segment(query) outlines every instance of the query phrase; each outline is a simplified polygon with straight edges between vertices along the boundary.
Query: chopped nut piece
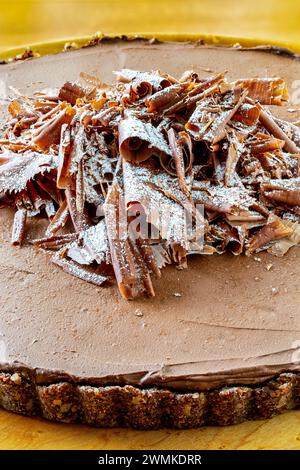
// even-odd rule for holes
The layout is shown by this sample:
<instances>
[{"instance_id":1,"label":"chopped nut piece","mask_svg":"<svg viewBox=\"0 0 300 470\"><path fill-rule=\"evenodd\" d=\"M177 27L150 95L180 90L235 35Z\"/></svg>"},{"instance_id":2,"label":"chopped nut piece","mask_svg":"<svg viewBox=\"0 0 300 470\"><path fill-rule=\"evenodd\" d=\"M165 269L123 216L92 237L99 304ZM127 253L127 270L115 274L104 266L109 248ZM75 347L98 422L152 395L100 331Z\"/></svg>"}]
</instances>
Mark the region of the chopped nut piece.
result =
<instances>
[{"instance_id":1,"label":"chopped nut piece","mask_svg":"<svg viewBox=\"0 0 300 470\"><path fill-rule=\"evenodd\" d=\"M135 315L139 317L142 317L143 316L143 312L139 309L136 309L135 311Z\"/></svg>"},{"instance_id":2,"label":"chopped nut piece","mask_svg":"<svg viewBox=\"0 0 300 470\"><path fill-rule=\"evenodd\" d=\"M53 405L57 406L61 406L62 404L62 400L60 399L57 399L53 400Z\"/></svg>"},{"instance_id":3,"label":"chopped nut piece","mask_svg":"<svg viewBox=\"0 0 300 470\"><path fill-rule=\"evenodd\" d=\"M18 384L18 385L22 383L22 378L20 374L16 373L15 373L11 376L11 379L14 383Z\"/></svg>"},{"instance_id":4,"label":"chopped nut piece","mask_svg":"<svg viewBox=\"0 0 300 470\"><path fill-rule=\"evenodd\" d=\"M176 297L180 297L183 295L181 293L177 292L176 291L173 295Z\"/></svg>"}]
</instances>

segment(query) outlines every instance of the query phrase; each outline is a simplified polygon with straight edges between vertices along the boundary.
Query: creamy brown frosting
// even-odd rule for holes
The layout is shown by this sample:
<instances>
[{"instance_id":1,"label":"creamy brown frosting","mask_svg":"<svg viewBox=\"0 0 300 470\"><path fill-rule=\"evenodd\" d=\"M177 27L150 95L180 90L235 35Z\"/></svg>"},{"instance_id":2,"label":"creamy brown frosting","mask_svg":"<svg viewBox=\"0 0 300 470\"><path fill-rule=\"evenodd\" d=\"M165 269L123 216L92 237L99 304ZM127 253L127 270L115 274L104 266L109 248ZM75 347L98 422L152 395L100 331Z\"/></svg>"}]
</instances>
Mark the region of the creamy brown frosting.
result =
<instances>
[{"instance_id":1,"label":"creamy brown frosting","mask_svg":"<svg viewBox=\"0 0 300 470\"><path fill-rule=\"evenodd\" d=\"M299 291L298 280L300 272L298 248L293 249L283 259L264 254L252 258L222 255L196 257L190 260L188 270L178 271L172 267L165 270L163 277L155 286L156 296L153 300L142 300L127 302L119 297L116 287L99 288L69 276L50 263L48 254L38 251L28 244L20 250L10 246L10 237L13 214L8 208L0 211L0 286L1 292L0 349L2 369L26 366L36 372L36 381L43 383L58 381L63 378L82 383L152 385L189 390L208 389L223 385L260 383L283 371L300 369L300 319L298 305ZM282 76L291 88L292 81L299 79L300 63L288 57L275 56L263 51L250 51L185 44L150 44L143 42L116 42L21 63L14 63L0 67L0 78L4 83L3 96L11 85L26 93L36 89L59 86L67 80L76 80L81 70L98 76L109 83L113 78L112 71L125 67L144 70L161 68L177 76L185 70L193 68L205 77L208 70L216 72L228 70L228 78ZM36 239L44 228L44 222L32 220L30 237ZM299 119L300 112L291 114L286 110L289 106L272 109L280 117Z\"/></svg>"}]
</instances>

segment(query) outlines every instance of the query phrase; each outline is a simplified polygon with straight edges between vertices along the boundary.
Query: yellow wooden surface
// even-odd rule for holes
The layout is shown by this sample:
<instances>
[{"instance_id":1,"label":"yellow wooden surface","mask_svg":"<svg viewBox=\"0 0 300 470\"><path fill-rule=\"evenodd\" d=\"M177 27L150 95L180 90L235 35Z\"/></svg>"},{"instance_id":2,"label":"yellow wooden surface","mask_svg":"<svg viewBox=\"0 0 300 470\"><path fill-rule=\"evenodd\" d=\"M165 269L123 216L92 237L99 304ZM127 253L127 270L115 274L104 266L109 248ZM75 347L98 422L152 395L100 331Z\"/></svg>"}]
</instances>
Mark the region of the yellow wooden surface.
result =
<instances>
[{"instance_id":1,"label":"yellow wooden surface","mask_svg":"<svg viewBox=\"0 0 300 470\"><path fill-rule=\"evenodd\" d=\"M129 449L177 450L230 449L249 450L256 449L286 449L295 450L300 449L300 410L276 417L271 420L258 421L243 423L239 425L220 428L214 427L209 427L196 430L190 430L180 431L176 430L140 431L117 429L112 430L104 429L95 429L80 425L57 424L48 422L35 418L26 418L3 411L0 412L0 449L92 449L96 450Z\"/></svg>"},{"instance_id":2,"label":"yellow wooden surface","mask_svg":"<svg viewBox=\"0 0 300 470\"><path fill-rule=\"evenodd\" d=\"M299 25L300 21L300 2L296 0L253 0L246 2L239 0L111 0L104 1L88 0L0 0L0 52L10 48L51 40L92 35L98 31L105 33L159 32L202 33L260 38L262 42L275 41L300 47ZM146 432L123 430L101 430L74 425L59 425L36 419L27 418L0 411L0 449L198 449L300 449L300 411L291 412L268 421L258 421L225 428L205 428L197 430L181 431L166 430Z\"/></svg>"},{"instance_id":3,"label":"yellow wooden surface","mask_svg":"<svg viewBox=\"0 0 300 470\"><path fill-rule=\"evenodd\" d=\"M300 43L299 29L300 7L300 0L251 0L247 1L237 0L80 0L0 0L0 51L12 47L61 38L92 35L97 31L108 33L153 32L163 31L168 32L221 34L233 36L256 37L266 41L274 39L278 41Z\"/></svg>"}]
</instances>

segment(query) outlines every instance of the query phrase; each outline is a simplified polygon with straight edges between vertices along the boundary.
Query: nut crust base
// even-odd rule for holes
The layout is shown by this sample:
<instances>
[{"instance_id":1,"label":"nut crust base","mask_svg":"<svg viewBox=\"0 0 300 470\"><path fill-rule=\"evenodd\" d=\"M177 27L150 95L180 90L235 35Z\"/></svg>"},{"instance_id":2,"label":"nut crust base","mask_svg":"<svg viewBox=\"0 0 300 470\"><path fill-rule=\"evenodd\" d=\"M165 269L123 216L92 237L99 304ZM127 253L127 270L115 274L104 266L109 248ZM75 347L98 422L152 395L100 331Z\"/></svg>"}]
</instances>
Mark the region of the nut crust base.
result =
<instances>
[{"instance_id":1,"label":"nut crust base","mask_svg":"<svg viewBox=\"0 0 300 470\"><path fill-rule=\"evenodd\" d=\"M37 415L52 421L68 423L82 423L98 427L126 427L138 429L151 430L164 427L181 429L196 428L205 425L218 425L222 426L240 423L247 420L262 418L266 419L300 406L300 374L290 373L284 373L260 386L250 387L245 386L225 387L217 390L206 392L181 393L157 388L145 389L140 389L130 386L111 386L99 387L87 385L80 385L64 382L42 385L35 384L28 373L23 371L14 373L0 372L0 406L4 409L25 415L32 416Z\"/></svg>"}]
</instances>

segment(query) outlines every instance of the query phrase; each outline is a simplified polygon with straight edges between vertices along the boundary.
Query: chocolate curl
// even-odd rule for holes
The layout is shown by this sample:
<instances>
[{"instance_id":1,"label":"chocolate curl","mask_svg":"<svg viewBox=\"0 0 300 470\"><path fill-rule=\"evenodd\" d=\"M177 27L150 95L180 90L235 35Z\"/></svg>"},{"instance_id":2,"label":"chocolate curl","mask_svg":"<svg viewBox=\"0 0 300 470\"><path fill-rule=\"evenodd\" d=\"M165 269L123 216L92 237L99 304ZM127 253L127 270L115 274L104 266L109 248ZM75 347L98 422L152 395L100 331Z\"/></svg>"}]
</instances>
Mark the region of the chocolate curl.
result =
<instances>
[{"instance_id":1,"label":"chocolate curl","mask_svg":"<svg viewBox=\"0 0 300 470\"><path fill-rule=\"evenodd\" d=\"M143 98L147 96L152 94L153 87L152 84L147 81L142 79L137 78L132 81L131 85L131 89L134 94L139 98Z\"/></svg>"},{"instance_id":2,"label":"chocolate curl","mask_svg":"<svg viewBox=\"0 0 300 470\"><path fill-rule=\"evenodd\" d=\"M267 245L271 242L277 240L290 236L294 232L290 225L286 223L278 217L271 215L267 224L262 227L252 238L249 243L248 252L251 253L255 252L263 247Z\"/></svg>"},{"instance_id":3,"label":"chocolate curl","mask_svg":"<svg viewBox=\"0 0 300 470\"><path fill-rule=\"evenodd\" d=\"M41 207L45 207L46 201L46 200L42 198L37 189L32 181L29 181L27 185L27 191L30 199L34 208L37 212L40 212Z\"/></svg>"},{"instance_id":4,"label":"chocolate curl","mask_svg":"<svg viewBox=\"0 0 300 470\"><path fill-rule=\"evenodd\" d=\"M247 95L247 91L243 91L238 88L229 92L228 92L222 96L221 100L216 105L219 110L212 108L212 111L207 111L210 105L214 106L213 102L204 104L200 102L192 115L186 125L186 129L191 133L192 137L196 140L204 140L213 145L217 143L226 136L226 126L245 99Z\"/></svg>"},{"instance_id":5,"label":"chocolate curl","mask_svg":"<svg viewBox=\"0 0 300 470\"><path fill-rule=\"evenodd\" d=\"M275 117L276 116L272 116L277 125L281 128L288 137L295 143L298 148L299 150L300 148L300 130L299 125L291 122L285 121Z\"/></svg>"},{"instance_id":6,"label":"chocolate curl","mask_svg":"<svg viewBox=\"0 0 300 470\"><path fill-rule=\"evenodd\" d=\"M27 142L12 141L8 139L4 139L0 140L0 146L2 146L6 149L10 150L13 152L24 152L30 150L36 151L38 150L36 146L32 145Z\"/></svg>"},{"instance_id":7,"label":"chocolate curl","mask_svg":"<svg viewBox=\"0 0 300 470\"><path fill-rule=\"evenodd\" d=\"M159 154L158 156L161 167L170 175L172 176L176 176L177 175L175 163L174 159L165 154Z\"/></svg>"},{"instance_id":8,"label":"chocolate curl","mask_svg":"<svg viewBox=\"0 0 300 470\"><path fill-rule=\"evenodd\" d=\"M148 228L147 217L143 206L141 203L131 202L126 203L126 211L128 228L129 238L134 246L132 250L135 254L136 260L141 259L139 263L144 265L143 272L147 272L147 277L150 271L155 277L159 278L161 277L161 273L156 261L153 251L148 239L149 235L148 232L149 226ZM141 227L141 224L145 224L145 227Z\"/></svg>"},{"instance_id":9,"label":"chocolate curl","mask_svg":"<svg viewBox=\"0 0 300 470\"><path fill-rule=\"evenodd\" d=\"M60 230L65 226L68 220L69 216L69 211L66 200L64 200L61 204L59 208L54 216L51 220L46 231L46 235L48 236L52 236Z\"/></svg>"},{"instance_id":10,"label":"chocolate curl","mask_svg":"<svg viewBox=\"0 0 300 470\"><path fill-rule=\"evenodd\" d=\"M264 196L273 201L279 203L286 204L292 206L299 206L300 204L300 190L293 190L277 189L279 190L264 191Z\"/></svg>"},{"instance_id":11,"label":"chocolate curl","mask_svg":"<svg viewBox=\"0 0 300 470\"><path fill-rule=\"evenodd\" d=\"M280 257L287 253L289 249L294 246L299 245L300 241L300 223L284 220L284 223L288 229L289 226L293 232L289 236L281 239L272 243L270 247L267 248L267 251L273 255Z\"/></svg>"},{"instance_id":12,"label":"chocolate curl","mask_svg":"<svg viewBox=\"0 0 300 470\"><path fill-rule=\"evenodd\" d=\"M106 89L110 86L104 83L97 77L89 74L85 72L80 72L80 78L81 78L87 83L99 89Z\"/></svg>"},{"instance_id":13,"label":"chocolate curl","mask_svg":"<svg viewBox=\"0 0 300 470\"><path fill-rule=\"evenodd\" d=\"M177 103L175 103L168 108L166 108L163 112L164 115L169 114L174 114L180 112L186 108L191 106L197 102L221 90L220 85L224 80L224 74L220 73L215 76L200 83L194 86L186 95L179 99ZM228 90L225 88L224 92Z\"/></svg>"},{"instance_id":14,"label":"chocolate curl","mask_svg":"<svg viewBox=\"0 0 300 470\"><path fill-rule=\"evenodd\" d=\"M171 258L177 265L177 269L181 270L182 269L186 269L187 267L187 254L186 249L181 246L180 244L176 243L172 243L169 248L169 252L171 256Z\"/></svg>"},{"instance_id":15,"label":"chocolate curl","mask_svg":"<svg viewBox=\"0 0 300 470\"><path fill-rule=\"evenodd\" d=\"M32 110L24 100L25 99L19 98L11 101L8 106L8 111L11 115L13 117L18 118L18 117L29 113L33 111Z\"/></svg>"},{"instance_id":16,"label":"chocolate curl","mask_svg":"<svg viewBox=\"0 0 300 470\"><path fill-rule=\"evenodd\" d=\"M45 114L41 116L37 122L32 126L34 128L32 129L38 130L35 132L38 132L40 127L41 128L44 125L46 121L48 121L59 114L60 111L65 110L67 106L68 106L66 102L62 102L58 104L57 104Z\"/></svg>"},{"instance_id":17,"label":"chocolate curl","mask_svg":"<svg viewBox=\"0 0 300 470\"><path fill-rule=\"evenodd\" d=\"M132 240L129 236L128 242L135 266L136 274L137 272L135 286L136 292L133 294L136 296L140 294L144 294L149 297L154 297L155 295L154 289L152 283L150 273L147 264L144 259L138 245L137 245L135 240ZM153 261L154 264L154 258Z\"/></svg>"},{"instance_id":18,"label":"chocolate curl","mask_svg":"<svg viewBox=\"0 0 300 470\"><path fill-rule=\"evenodd\" d=\"M112 106L102 110L92 118L92 121L95 126L99 123L104 126L109 126L113 120L121 114L122 107L118 106Z\"/></svg>"},{"instance_id":19,"label":"chocolate curl","mask_svg":"<svg viewBox=\"0 0 300 470\"><path fill-rule=\"evenodd\" d=\"M78 98L83 98L86 94L86 90L85 90L77 84L75 83L67 82L60 88L58 98L62 101L66 101L72 105L75 105Z\"/></svg>"},{"instance_id":20,"label":"chocolate curl","mask_svg":"<svg viewBox=\"0 0 300 470\"><path fill-rule=\"evenodd\" d=\"M98 286L102 286L108 282L109 278L100 274L93 270L88 267L79 265L73 261L65 258L65 246L57 253L52 257L51 261L55 264L62 268L67 273L84 281L94 284Z\"/></svg>"},{"instance_id":21,"label":"chocolate curl","mask_svg":"<svg viewBox=\"0 0 300 470\"><path fill-rule=\"evenodd\" d=\"M180 92L185 88L181 85L176 84L163 89L154 94L146 99L145 103L149 112L155 112L169 104L180 97Z\"/></svg>"},{"instance_id":22,"label":"chocolate curl","mask_svg":"<svg viewBox=\"0 0 300 470\"><path fill-rule=\"evenodd\" d=\"M181 146L183 153L185 168L185 173L190 176L192 175L192 171L194 159L193 145L191 137L185 130L179 132L178 137L178 141L180 146Z\"/></svg>"},{"instance_id":23,"label":"chocolate curl","mask_svg":"<svg viewBox=\"0 0 300 470\"><path fill-rule=\"evenodd\" d=\"M28 152L21 154L14 153L10 151L5 151L2 155L0 152L0 192L10 191L11 192L19 192L26 188L28 182L39 175L56 168L56 161L52 155L42 154L35 152Z\"/></svg>"},{"instance_id":24,"label":"chocolate curl","mask_svg":"<svg viewBox=\"0 0 300 470\"><path fill-rule=\"evenodd\" d=\"M50 145L57 144L60 142L61 129L64 124L70 124L72 120L76 113L76 110L71 107L67 107L65 110L60 111L58 115L53 117L50 121L45 122L44 126L41 126L35 134L33 141L40 149L44 150L49 149Z\"/></svg>"},{"instance_id":25,"label":"chocolate curl","mask_svg":"<svg viewBox=\"0 0 300 470\"><path fill-rule=\"evenodd\" d=\"M267 134L259 133L255 134L255 135L253 140L251 140L249 146L252 154L260 154L266 152L270 152L276 150L281 150L285 145L285 141L277 138L275 138Z\"/></svg>"},{"instance_id":26,"label":"chocolate curl","mask_svg":"<svg viewBox=\"0 0 300 470\"><path fill-rule=\"evenodd\" d=\"M249 207L254 210L255 210L261 214L266 217L268 217L270 213L268 209L264 205L262 202L255 200L254 199L250 206Z\"/></svg>"},{"instance_id":27,"label":"chocolate curl","mask_svg":"<svg viewBox=\"0 0 300 470\"><path fill-rule=\"evenodd\" d=\"M227 157L225 170L224 179L225 186L232 186L236 184L236 167L241 155L243 148L237 138L234 132L232 131L229 138L229 145Z\"/></svg>"},{"instance_id":28,"label":"chocolate curl","mask_svg":"<svg viewBox=\"0 0 300 470\"><path fill-rule=\"evenodd\" d=\"M76 192L68 188L68 189L65 190L66 199L69 212L76 232L80 232L87 229L90 225L90 224L89 220L87 216L83 211L82 213L77 210L76 201Z\"/></svg>"},{"instance_id":29,"label":"chocolate curl","mask_svg":"<svg viewBox=\"0 0 300 470\"><path fill-rule=\"evenodd\" d=\"M36 239L32 241L32 244L42 249L51 250L56 250L60 249L67 244L76 240L78 236L78 234L71 233L69 234L60 235L45 237L40 239Z\"/></svg>"},{"instance_id":30,"label":"chocolate curl","mask_svg":"<svg viewBox=\"0 0 300 470\"><path fill-rule=\"evenodd\" d=\"M25 234L27 215L27 210L21 208L16 211L13 224L11 240L11 244L15 246L21 246L24 240Z\"/></svg>"},{"instance_id":31,"label":"chocolate curl","mask_svg":"<svg viewBox=\"0 0 300 470\"><path fill-rule=\"evenodd\" d=\"M47 178L47 175L43 175L43 178L37 179L36 178L35 182L45 193L49 195L51 199L59 205L63 200L62 193L57 187L54 179L50 178Z\"/></svg>"},{"instance_id":32,"label":"chocolate curl","mask_svg":"<svg viewBox=\"0 0 300 470\"><path fill-rule=\"evenodd\" d=\"M74 190L74 180L71 180L76 176L80 162L86 157L86 150L88 143L88 141L84 126L80 125L72 129L72 134L71 136L72 142L69 159L70 163L68 173L69 171L71 184L66 187L72 187Z\"/></svg>"},{"instance_id":33,"label":"chocolate curl","mask_svg":"<svg viewBox=\"0 0 300 470\"><path fill-rule=\"evenodd\" d=\"M111 265L111 259L109 245L105 220L103 219L96 225L91 227L77 235L76 241L68 244L66 253L67 257L80 264L89 265L95 262L105 268Z\"/></svg>"},{"instance_id":34,"label":"chocolate curl","mask_svg":"<svg viewBox=\"0 0 300 470\"><path fill-rule=\"evenodd\" d=\"M288 91L287 86L284 80L280 78L254 78L252 79L241 79L234 82L234 86L240 86L248 91L248 97L256 101L257 100L263 105L283 105L284 102L288 101Z\"/></svg>"},{"instance_id":35,"label":"chocolate curl","mask_svg":"<svg viewBox=\"0 0 300 470\"><path fill-rule=\"evenodd\" d=\"M194 203L204 205L205 210L213 211L219 213L227 213L234 214L238 213L239 208L242 204L244 207L251 207L256 200L250 196L247 191L239 187L229 187L219 186L201 187L201 182L195 182L192 188L192 194Z\"/></svg>"},{"instance_id":36,"label":"chocolate curl","mask_svg":"<svg viewBox=\"0 0 300 470\"><path fill-rule=\"evenodd\" d=\"M246 102L247 98L244 103L243 102L234 115L232 119L232 121L237 121L245 125L246 126L245 131L247 131L247 127L256 125L259 119L260 111L260 109L256 103L250 104L252 103Z\"/></svg>"},{"instance_id":37,"label":"chocolate curl","mask_svg":"<svg viewBox=\"0 0 300 470\"><path fill-rule=\"evenodd\" d=\"M247 210L243 209L241 209L235 214L226 213L226 218L231 224L232 225L236 223L244 223L244 222L252 224L253 223L261 222L265 222L266 221L266 217L258 212L256 211Z\"/></svg>"},{"instance_id":38,"label":"chocolate curl","mask_svg":"<svg viewBox=\"0 0 300 470\"><path fill-rule=\"evenodd\" d=\"M296 145L278 125L274 120L273 117L260 106L260 121L263 126L275 137L284 141L285 143L284 148L287 152L294 153L298 153L299 151L298 147Z\"/></svg>"},{"instance_id":39,"label":"chocolate curl","mask_svg":"<svg viewBox=\"0 0 300 470\"><path fill-rule=\"evenodd\" d=\"M85 199L85 193L84 172L84 164L83 160L81 160L78 166L78 168L76 178L76 208L79 213L83 213L84 209Z\"/></svg>"},{"instance_id":40,"label":"chocolate curl","mask_svg":"<svg viewBox=\"0 0 300 470\"><path fill-rule=\"evenodd\" d=\"M152 248L148 243L146 240L138 239L137 238L136 242L142 256L148 268L153 274L156 278L161 278L161 272L158 265Z\"/></svg>"},{"instance_id":41,"label":"chocolate curl","mask_svg":"<svg viewBox=\"0 0 300 470\"><path fill-rule=\"evenodd\" d=\"M63 124L61 131L61 136L58 157L57 180L57 188L61 189L65 189L71 185L71 177L70 173L71 161L71 154L73 147L73 139L72 139L70 126Z\"/></svg>"},{"instance_id":42,"label":"chocolate curl","mask_svg":"<svg viewBox=\"0 0 300 470\"><path fill-rule=\"evenodd\" d=\"M36 101L35 98L31 98L34 100L32 104L35 109L43 114L46 114L57 106L57 104L56 100L54 101L52 101L46 97L44 98L42 98L41 101Z\"/></svg>"},{"instance_id":43,"label":"chocolate curl","mask_svg":"<svg viewBox=\"0 0 300 470\"><path fill-rule=\"evenodd\" d=\"M171 85L170 81L160 76L158 80L157 81L156 75L154 79L148 79L148 77L147 76L145 80L142 76L137 76L132 82L131 86L132 90L139 98L143 98L150 95L154 92L158 90L163 89L170 86Z\"/></svg>"},{"instance_id":44,"label":"chocolate curl","mask_svg":"<svg viewBox=\"0 0 300 470\"><path fill-rule=\"evenodd\" d=\"M120 71L114 72L117 77L117 81L124 83L131 83L131 87L133 92L141 98L156 91L160 90L167 87L171 85L170 80L162 76L157 73L141 72L128 69L123 69Z\"/></svg>"},{"instance_id":45,"label":"chocolate curl","mask_svg":"<svg viewBox=\"0 0 300 470\"><path fill-rule=\"evenodd\" d=\"M121 157L127 161L142 162L150 158L150 156L158 152L163 152L170 156L171 156L171 152L161 132L150 123L145 123L138 119L129 116L127 119L123 119L119 124L119 149Z\"/></svg>"},{"instance_id":46,"label":"chocolate curl","mask_svg":"<svg viewBox=\"0 0 300 470\"><path fill-rule=\"evenodd\" d=\"M185 70L178 81L181 83L190 82L198 82L200 81L198 73L193 70Z\"/></svg>"},{"instance_id":47,"label":"chocolate curl","mask_svg":"<svg viewBox=\"0 0 300 470\"><path fill-rule=\"evenodd\" d=\"M128 229L124 225L120 226L120 222L122 215L120 212L120 205L121 191L117 183L115 182L112 187L108 196L104 207L107 230L107 234L109 242L112 263L119 290L123 298L128 299L134 299L134 290L135 278L133 270L134 268L134 263L131 251L128 245L128 239L120 230Z\"/></svg>"},{"instance_id":48,"label":"chocolate curl","mask_svg":"<svg viewBox=\"0 0 300 470\"><path fill-rule=\"evenodd\" d=\"M168 132L168 137L171 150L175 165L179 186L183 193L189 198L190 192L186 183L185 174L185 169L182 149L178 143L174 131L171 127Z\"/></svg>"},{"instance_id":49,"label":"chocolate curl","mask_svg":"<svg viewBox=\"0 0 300 470\"><path fill-rule=\"evenodd\" d=\"M215 225L213 226L211 232L215 239L216 245L216 249L217 253L222 254L226 251L230 252L234 255L239 255L243 252L246 230L244 226L240 226L234 227L230 225L224 221L220 221Z\"/></svg>"},{"instance_id":50,"label":"chocolate curl","mask_svg":"<svg viewBox=\"0 0 300 470\"><path fill-rule=\"evenodd\" d=\"M28 211L32 211L34 209L33 206L32 202L27 191L28 190L22 190L22 191L18 193L15 197L15 199L16 207L20 209L23 208L24 208Z\"/></svg>"},{"instance_id":51,"label":"chocolate curl","mask_svg":"<svg viewBox=\"0 0 300 470\"><path fill-rule=\"evenodd\" d=\"M150 247L141 239L136 240L137 234L131 233L122 196L122 191L116 179L105 202L105 219L107 227L107 234L109 242L112 263L120 292L123 298L128 299L132 299L137 296L143 294L150 297L155 295L151 280L149 267L152 266L155 273L159 275L159 270L157 266L155 268L155 261Z\"/></svg>"},{"instance_id":52,"label":"chocolate curl","mask_svg":"<svg viewBox=\"0 0 300 470\"><path fill-rule=\"evenodd\" d=\"M146 162L142 165L135 165L123 159L124 191L126 206L128 207L132 204L141 204L145 214L147 222L153 226L161 238L166 239L168 244L175 243L181 244L185 250L189 245L186 229L186 214L185 210L188 209L190 214L193 215L193 208L191 203L184 193L180 190L177 178L172 177L161 169L156 167L153 161Z\"/></svg>"},{"instance_id":53,"label":"chocolate curl","mask_svg":"<svg viewBox=\"0 0 300 470\"><path fill-rule=\"evenodd\" d=\"M217 84L208 89L201 93L194 96L189 97L186 101L186 107L189 108L193 105L209 96L213 95L216 91L222 94L226 93L226 92L230 91L230 89L229 85L224 83L222 88L222 82L219 84Z\"/></svg>"},{"instance_id":54,"label":"chocolate curl","mask_svg":"<svg viewBox=\"0 0 300 470\"><path fill-rule=\"evenodd\" d=\"M178 135L178 144L183 154L183 161L185 169L185 174L191 176L192 172L192 167L194 158L192 145L192 141L188 133L184 131L180 131ZM168 174L172 176L176 176L177 174L176 166L174 158L170 158L168 155L162 153L158 155L161 166ZM173 130L175 127L173 125Z\"/></svg>"}]
</instances>

